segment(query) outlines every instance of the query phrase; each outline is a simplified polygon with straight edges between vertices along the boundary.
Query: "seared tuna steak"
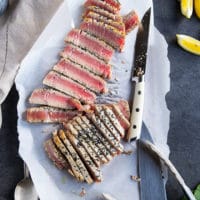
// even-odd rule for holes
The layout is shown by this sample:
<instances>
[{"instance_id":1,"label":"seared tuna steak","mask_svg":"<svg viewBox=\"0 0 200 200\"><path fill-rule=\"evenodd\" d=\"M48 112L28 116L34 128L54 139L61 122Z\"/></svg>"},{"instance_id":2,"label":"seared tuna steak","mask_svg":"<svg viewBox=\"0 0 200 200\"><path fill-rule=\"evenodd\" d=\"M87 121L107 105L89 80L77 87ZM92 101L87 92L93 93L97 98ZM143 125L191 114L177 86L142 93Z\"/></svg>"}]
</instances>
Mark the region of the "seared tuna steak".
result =
<instances>
[{"instance_id":1,"label":"seared tuna steak","mask_svg":"<svg viewBox=\"0 0 200 200\"><path fill-rule=\"evenodd\" d=\"M68 170L70 169L70 165L69 164L57 148L53 142L52 139L50 139L46 141L45 140L44 147L45 150L48 155L48 156L59 169L61 169L66 168L64 169Z\"/></svg>"},{"instance_id":2,"label":"seared tuna steak","mask_svg":"<svg viewBox=\"0 0 200 200\"><path fill-rule=\"evenodd\" d=\"M96 36L97 37L103 40L114 48L118 50L118 51L122 51L125 43L125 35L112 26L106 24L102 22L97 22L96 20L89 18L85 18L83 22L81 23L80 28L85 31Z\"/></svg>"},{"instance_id":3,"label":"seared tuna steak","mask_svg":"<svg viewBox=\"0 0 200 200\"><path fill-rule=\"evenodd\" d=\"M89 184L93 183L93 181L90 175L81 159L76 151L66 136L63 130L59 130L58 134L61 140L64 144L67 149L70 153L73 159L76 163L78 167L86 182Z\"/></svg>"},{"instance_id":4,"label":"seared tuna steak","mask_svg":"<svg viewBox=\"0 0 200 200\"><path fill-rule=\"evenodd\" d=\"M107 2L99 0L87 0L84 5L86 7L90 6L94 6L98 7L102 9L104 9L114 14L120 13L119 12L119 8L114 7L110 4L107 3Z\"/></svg>"},{"instance_id":5,"label":"seared tuna steak","mask_svg":"<svg viewBox=\"0 0 200 200\"><path fill-rule=\"evenodd\" d=\"M83 181L85 180L78 167L76 163L72 157L70 153L60 139L57 134L57 132L56 130L53 134L53 140L55 144L57 147L65 157L67 160L71 168L74 175L77 179L77 180L82 182Z\"/></svg>"},{"instance_id":6,"label":"seared tuna steak","mask_svg":"<svg viewBox=\"0 0 200 200\"><path fill-rule=\"evenodd\" d=\"M31 123L58 123L67 122L71 119L77 115L81 113L81 112L78 111L64 110L56 108L46 107L33 107L26 110L26 120Z\"/></svg>"},{"instance_id":7,"label":"seared tuna steak","mask_svg":"<svg viewBox=\"0 0 200 200\"><path fill-rule=\"evenodd\" d=\"M93 93L89 91L84 87L78 83L56 72L52 71L50 71L46 76L43 81L43 85L44 84L51 87L61 91L67 94L76 98L82 102L87 103L89 104L94 102L96 98L96 95Z\"/></svg>"},{"instance_id":8,"label":"seared tuna steak","mask_svg":"<svg viewBox=\"0 0 200 200\"><path fill-rule=\"evenodd\" d=\"M110 79L111 77L111 66L107 64L103 61L99 59L95 56L86 51L85 51L78 47L73 45L67 45L64 50L65 51L61 52L61 56L67 59L69 59L78 64L82 66L92 72L102 77Z\"/></svg>"},{"instance_id":9,"label":"seared tuna steak","mask_svg":"<svg viewBox=\"0 0 200 200\"><path fill-rule=\"evenodd\" d=\"M91 90L97 93L103 93L107 92L106 83L103 79L89 72L80 66L67 59L66 60L62 59L53 67L54 70L65 75L66 76L78 82L86 87Z\"/></svg>"},{"instance_id":10,"label":"seared tuna steak","mask_svg":"<svg viewBox=\"0 0 200 200\"><path fill-rule=\"evenodd\" d=\"M107 62L109 62L114 52L113 48L112 48L103 41L79 29L73 29L73 30L69 32L65 40L66 42L75 44L75 45L85 49L99 58Z\"/></svg>"},{"instance_id":11,"label":"seared tuna steak","mask_svg":"<svg viewBox=\"0 0 200 200\"><path fill-rule=\"evenodd\" d=\"M125 26L123 22L116 22L116 21L100 15L101 14L96 13L91 11L92 12L89 12L86 16L86 18L90 18L94 19L98 22L103 22L101 23L107 24L115 28L119 31L125 34Z\"/></svg>"},{"instance_id":12,"label":"seared tuna steak","mask_svg":"<svg viewBox=\"0 0 200 200\"><path fill-rule=\"evenodd\" d=\"M35 89L31 95L29 99L29 103L33 104L44 105L60 108L67 109L76 109L80 110L82 109L82 105L81 104L78 100L71 97L55 90L51 89L41 88L43 89Z\"/></svg>"},{"instance_id":13,"label":"seared tuna steak","mask_svg":"<svg viewBox=\"0 0 200 200\"><path fill-rule=\"evenodd\" d=\"M112 134L97 116L94 115L96 114L88 114L87 116L90 118L95 125L106 138L110 143L118 152L118 153L122 153L123 151L123 147L119 142Z\"/></svg>"},{"instance_id":14,"label":"seared tuna steak","mask_svg":"<svg viewBox=\"0 0 200 200\"><path fill-rule=\"evenodd\" d=\"M94 181L99 182L103 181L102 180L102 175L100 169L96 167L93 161L90 156L80 142L76 137L69 132L71 131L66 131L66 135L68 139L69 139L71 143L78 153L85 164L88 170L91 174L94 180Z\"/></svg>"},{"instance_id":15,"label":"seared tuna steak","mask_svg":"<svg viewBox=\"0 0 200 200\"><path fill-rule=\"evenodd\" d=\"M123 17L123 21L125 25L126 34L127 34L133 30L139 23L139 19L137 13L134 11L132 11Z\"/></svg>"},{"instance_id":16,"label":"seared tuna steak","mask_svg":"<svg viewBox=\"0 0 200 200\"><path fill-rule=\"evenodd\" d=\"M89 6L87 7L86 7L84 12L82 18L85 18L90 11L100 14L100 15L112 20L116 21L114 22L119 22L119 23L123 22L123 20L121 16L122 15L117 14L113 14L110 12L104 9L102 9L96 6Z\"/></svg>"}]
</instances>

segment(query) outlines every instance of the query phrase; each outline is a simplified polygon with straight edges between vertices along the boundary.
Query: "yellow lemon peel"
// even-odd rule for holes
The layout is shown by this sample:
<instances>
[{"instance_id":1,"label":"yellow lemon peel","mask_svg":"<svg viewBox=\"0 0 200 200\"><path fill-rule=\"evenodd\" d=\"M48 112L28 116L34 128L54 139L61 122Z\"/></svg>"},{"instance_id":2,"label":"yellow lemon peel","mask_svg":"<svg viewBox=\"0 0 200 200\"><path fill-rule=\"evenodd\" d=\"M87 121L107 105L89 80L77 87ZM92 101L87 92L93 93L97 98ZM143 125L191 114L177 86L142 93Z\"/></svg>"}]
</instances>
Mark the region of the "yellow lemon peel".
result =
<instances>
[{"instance_id":1,"label":"yellow lemon peel","mask_svg":"<svg viewBox=\"0 0 200 200\"><path fill-rule=\"evenodd\" d=\"M198 18L200 18L200 0L194 0L194 4L195 12Z\"/></svg>"},{"instance_id":2,"label":"yellow lemon peel","mask_svg":"<svg viewBox=\"0 0 200 200\"><path fill-rule=\"evenodd\" d=\"M193 11L193 0L181 0L180 4L181 8L181 12L185 17L189 19L190 18L191 18Z\"/></svg>"},{"instance_id":3,"label":"yellow lemon peel","mask_svg":"<svg viewBox=\"0 0 200 200\"><path fill-rule=\"evenodd\" d=\"M178 34L176 35L177 39L177 43L185 50L191 53L198 55L200 55L200 41L192 37L186 35L180 34Z\"/></svg>"}]
</instances>

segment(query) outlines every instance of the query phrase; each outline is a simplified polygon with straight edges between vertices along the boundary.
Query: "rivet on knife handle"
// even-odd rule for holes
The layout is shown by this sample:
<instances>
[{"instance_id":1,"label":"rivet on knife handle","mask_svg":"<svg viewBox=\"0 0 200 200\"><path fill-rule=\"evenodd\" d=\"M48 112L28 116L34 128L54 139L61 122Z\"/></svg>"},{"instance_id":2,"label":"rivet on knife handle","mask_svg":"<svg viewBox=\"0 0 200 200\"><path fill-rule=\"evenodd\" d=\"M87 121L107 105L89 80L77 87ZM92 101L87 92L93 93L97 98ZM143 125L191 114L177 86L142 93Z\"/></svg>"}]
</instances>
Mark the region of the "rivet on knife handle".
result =
<instances>
[{"instance_id":1,"label":"rivet on knife handle","mask_svg":"<svg viewBox=\"0 0 200 200\"><path fill-rule=\"evenodd\" d=\"M136 83L135 88L134 98L133 99L133 103L131 115L130 127L128 131L127 138L127 139L130 143L131 140L139 138L141 133L142 119L143 114L144 98L144 84L145 86L144 80L141 81Z\"/></svg>"}]
</instances>

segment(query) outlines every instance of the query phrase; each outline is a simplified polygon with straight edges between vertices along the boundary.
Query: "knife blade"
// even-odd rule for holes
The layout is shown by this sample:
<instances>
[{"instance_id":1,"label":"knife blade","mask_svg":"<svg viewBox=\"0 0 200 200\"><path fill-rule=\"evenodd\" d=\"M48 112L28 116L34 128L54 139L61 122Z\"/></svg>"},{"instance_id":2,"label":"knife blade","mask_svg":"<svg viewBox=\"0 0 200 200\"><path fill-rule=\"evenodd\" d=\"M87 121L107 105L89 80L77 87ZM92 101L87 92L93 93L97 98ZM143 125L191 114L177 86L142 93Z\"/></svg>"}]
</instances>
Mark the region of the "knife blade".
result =
<instances>
[{"instance_id":1,"label":"knife blade","mask_svg":"<svg viewBox=\"0 0 200 200\"><path fill-rule=\"evenodd\" d=\"M148 48L149 32L150 22L151 12L151 8L149 8L144 15L139 26L139 27L136 39L135 50L135 54L133 66L134 68L132 76L132 80L135 84L134 94L132 108L130 124L130 127L128 131L127 138L126 138L129 142L134 139L139 138L141 133L142 119L143 112L144 96L144 77L146 69L147 52Z\"/></svg>"},{"instance_id":2,"label":"knife blade","mask_svg":"<svg viewBox=\"0 0 200 200\"><path fill-rule=\"evenodd\" d=\"M138 163L138 173L141 180L139 185L140 191L140 200L166 200L166 192L163 178L162 177L161 165L160 161L156 156L155 158L155 154L150 154L150 153L145 147L144 149L143 141L147 141L147 140L152 143L153 143L153 139L152 139L150 134L144 123L142 125L141 137L137 142Z\"/></svg>"}]
</instances>

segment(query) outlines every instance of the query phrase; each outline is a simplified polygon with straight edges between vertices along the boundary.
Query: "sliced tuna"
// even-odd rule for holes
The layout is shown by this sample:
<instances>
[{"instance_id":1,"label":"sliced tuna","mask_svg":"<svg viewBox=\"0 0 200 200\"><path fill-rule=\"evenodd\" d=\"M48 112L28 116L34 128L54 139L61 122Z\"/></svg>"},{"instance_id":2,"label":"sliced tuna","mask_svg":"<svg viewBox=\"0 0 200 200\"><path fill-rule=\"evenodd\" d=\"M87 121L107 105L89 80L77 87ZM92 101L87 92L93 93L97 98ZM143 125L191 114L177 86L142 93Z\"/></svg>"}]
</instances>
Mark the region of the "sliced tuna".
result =
<instances>
[{"instance_id":1,"label":"sliced tuna","mask_svg":"<svg viewBox=\"0 0 200 200\"><path fill-rule=\"evenodd\" d=\"M109 62L114 52L113 48L112 48L103 41L79 29L73 29L73 30L69 32L65 40L66 42L75 44L75 45L85 49L99 58L107 62Z\"/></svg>"},{"instance_id":2,"label":"sliced tuna","mask_svg":"<svg viewBox=\"0 0 200 200\"><path fill-rule=\"evenodd\" d=\"M82 120L81 117L76 117L75 119L77 122L81 127L87 134L88 136L93 142L99 150L98 149L99 153L99 156L103 163L106 163L112 159L112 157L108 154L107 150L100 140L99 139L90 129Z\"/></svg>"},{"instance_id":3,"label":"sliced tuna","mask_svg":"<svg viewBox=\"0 0 200 200\"><path fill-rule=\"evenodd\" d=\"M72 124L78 131L79 133L78 139L80 139L80 138L84 140L85 140L86 143L89 144L89 145L93 151L97 156L100 161L101 164L103 164L107 162L107 161L104 156L102 152L100 150L91 139L88 135L86 131L75 121L73 121Z\"/></svg>"},{"instance_id":4,"label":"sliced tuna","mask_svg":"<svg viewBox=\"0 0 200 200\"><path fill-rule=\"evenodd\" d=\"M102 122L112 134L118 142L119 140L120 142L121 137L119 132L118 131L112 123L108 116L107 116L102 108L103 107L97 106L94 107L95 109L96 116L97 114L98 116Z\"/></svg>"},{"instance_id":5,"label":"sliced tuna","mask_svg":"<svg viewBox=\"0 0 200 200\"><path fill-rule=\"evenodd\" d=\"M66 60L62 59L53 67L54 70L65 75L66 76L78 82L86 87L91 90L97 93L103 93L107 92L106 83L103 79L89 72L83 68L81 66L74 63L67 59Z\"/></svg>"},{"instance_id":6,"label":"sliced tuna","mask_svg":"<svg viewBox=\"0 0 200 200\"><path fill-rule=\"evenodd\" d=\"M119 108L118 105L113 104L112 107L112 109L114 113L121 125L125 130L128 130L130 126L130 123L127 119L123 114Z\"/></svg>"},{"instance_id":7,"label":"sliced tuna","mask_svg":"<svg viewBox=\"0 0 200 200\"><path fill-rule=\"evenodd\" d=\"M71 97L62 93L52 89L47 89L43 88L41 89L35 89L32 93L29 99L29 103L33 104L44 105L60 108L67 109L76 109L80 110L82 109L82 105L81 104L78 100Z\"/></svg>"},{"instance_id":8,"label":"sliced tuna","mask_svg":"<svg viewBox=\"0 0 200 200\"><path fill-rule=\"evenodd\" d=\"M69 164L71 167L73 173L77 179L79 181L83 182L84 180L84 178L79 169L76 163L73 159L70 153L60 139L57 134L57 132L56 130L53 134L53 140L58 149L60 150L67 160Z\"/></svg>"},{"instance_id":9,"label":"sliced tuna","mask_svg":"<svg viewBox=\"0 0 200 200\"><path fill-rule=\"evenodd\" d=\"M119 22L119 23L123 22L122 16L118 14L113 14L110 12L104 9L99 8L101 7L93 6L90 6L86 7L84 12L82 18L85 18L90 11L100 14L100 15L112 20L116 21L114 22Z\"/></svg>"},{"instance_id":10,"label":"sliced tuna","mask_svg":"<svg viewBox=\"0 0 200 200\"><path fill-rule=\"evenodd\" d=\"M112 156L118 155L117 154L117 153L116 149L112 147L112 146L108 141L100 132L87 117L83 116L81 117L84 122L91 130L100 140L105 146L106 148Z\"/></svg>"},{"instance_id":11,"label":"sliced tuna","mask_svg":"<svg viewBox=\"0 0 200 200\"><path fill-rule=\"evenodd\" d=\"M87 114L87 115L92 121L95 125L106 138L110 143L118 152L118 153L122 153L124 148L123 147L116 139L109 130L108 128L107 130L107 128L97 116L94 115L96 114Z\"/></svg>"},{"instance_id":12,"label":"sliced tuna","mask_svg":"<svg viewBox=\"0 0 200 200\"><path fill-rule=\"evenodd\" d=\"M78 64L82 66L92 72L102 77L110 79L111 77L111 66L107 64L103 61L99 59L95 56L86 51L85 51L78 47L73 45L68 44L65 48L63 52L61 52L61 56L67 59L69 59Z\"/></svg>"},{"instance_id":13,"label":"sliced tuna","mask_svg":"<svg viewBox=\"0 0 200 200\"><path fill-rule=\"evenodd\" d=\"M66 131L66 135L69 140L76 150L85 164L87 168L91 174L94 180L94 181L99 182L103 181L102 180L102 175L100 169L96 167L93 161L90 156L82 145L79 140L70 133L70 131Z\"/></svg>"},{"instance_id":14,"label":"sliced tuna","mask_svg":"<svg viewBox=\"0 0 200 200\"><path fill-rule=\"evenodd\" d=\"M127 120L130 120L130 110L129 103L125 100L120 100L120 101L116 103L116 104L120 110L122 114L126 117Z\"/></svg>"},{"instance_id":15,"label":"sliced tuna","mask_svg":"<svg viewBox=\"0 0 200 200\"><path fill-rule=\"evenodd\" d=\"M88 143L89 142L82 137L80 137L80 133L82 136L82 132L80 126L75 122L72 126L72 122L69 123L65 124L64 123L64 127L72 133L80 142L84 147L87 152L90 156L97 167L100 167L100 160L96 153L95 153L91 147Z\"/></svg>"},{"instance_id":16,"label":"sliced tuna","mask_svg":"<svg viewBox=\"0 0 200 200\"><path fill-rule=\"evenodd\" d=\"M103 0L110 5L118 10L122 9L121 8L121 5L119 1L117 0Z\"/></svg>"},{"instance_id":17,"label":"sliced tuna","mask_svg":"<svg viewBox=\"0 0 200 200\"><path fill-rule=\"evenodd\" d=\"M112 109L107 106L103 106L103 110L104 108L105 113L109 118L112 123L119 132L122 138L125 136L125 130L121 125L117 118L117 117L112 110Z\"/></svg>"},{"instance_id":18,"label":"sliced tuna","mask_svg":"<svg viewBox=\"0 0 200 200\"><path fill-rule=\"evenodd\" d=\"M105 24L107 24L115 28L119 31L123 33L124 35L125 33L125 26L123 22L117 22L113 20L103 16L102 15L91 11L92 12L89 12L86 16L87 18L91 18L96 20L97 22L101 22Z\"/></svg>"},{"instance_id":19,"label":"sliced tuna","mask_svg":"<svg viewBox=\"0 0 200 200\"><path fill-rule=\"evenodd\" d=\"M87 0L84 5L84 7L93 6L100 7L98 8L104 9L114 14L115 14L119 13L119 9L115 7L114 7L106 2L105 1L97 0Z\"/></svg>"},{"instance_id":20,"label":"sliced tuna","mask_svg":"<svg viewBox=\"0 0 200 200\"><path fill-rule=\"evenodd\" d=\"M65 168L67 170L71 169L69 164L62 154L60 152L53 142L52 139L48 139L50 140L45 141L44 146L44 148L48 156L59 169L61 169Z\"/></svg>"},{"instance_id":21,"label":"sliced tuna","mask_svg":"<svg viewBox=\"0 0 200 200\"><path fill-rule=\"evenodd\" d=\"M139 23L139 19L137 13L135 11L131 11L131 12L124 16L123 17L123 21L125 25L125 29L126 33L127 34L135 28Z\"/></svg>"},{"instance_id":22,"label":"sliced tuna","mask_svg":"<svg viewBox=\"0 0 200 200\"><path fill-rule=\"evenodd\" d=\"M102 22L97 22L96 20L89 18L85 18L83 22L81 23L80 28L81 29L103 40L114 48L118 50L118 51L122 51L125 43L125 35L123 35L123 33L119 31L115 28Z\"/></svg>"},{"instance_id":23,"label":"sliced tuna","mask_svg":"<svg viewBox=\"0 0 200 200\"><path fill-rule=\"evenodd\" d=\"M84 164L76 151L66 136L63 130L59 130L58 133L59 136L61 140L64 144L67 149L70 153L73 159L76 163L78 167L86 182L89 184L93 183L92 177L90 175Z\"/></svg>"},{"instance_id":24,"label":"sliced tuna","mask_svg":"<svg viewBox=\"0 0 200 200\"><path fill-rule=\"evenodd\" d=\"M56 108L48 107L44 106L46 107L33 107L26 110L26 120L31 123L58 123L67 122L77 115L82 113L78 111L64 110Z\"/></svg>"},{"instance_id":25,"label":"sliced tuna","mask_svg":"<svg viewBox=\"0 0 200 200\"><path fill-rule=\"evenodd\" d=\"M43 84L51 87L61 91L87 104L94 103L96 96L93 92L89 91L83 86L76 82L56 72L52 71L50 71L46 76L43 81Z\"/></svg>"}]
</instances>

